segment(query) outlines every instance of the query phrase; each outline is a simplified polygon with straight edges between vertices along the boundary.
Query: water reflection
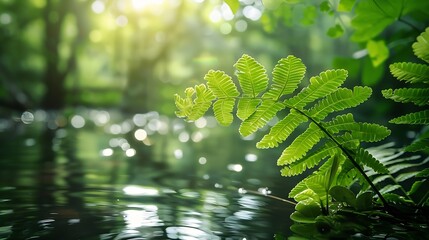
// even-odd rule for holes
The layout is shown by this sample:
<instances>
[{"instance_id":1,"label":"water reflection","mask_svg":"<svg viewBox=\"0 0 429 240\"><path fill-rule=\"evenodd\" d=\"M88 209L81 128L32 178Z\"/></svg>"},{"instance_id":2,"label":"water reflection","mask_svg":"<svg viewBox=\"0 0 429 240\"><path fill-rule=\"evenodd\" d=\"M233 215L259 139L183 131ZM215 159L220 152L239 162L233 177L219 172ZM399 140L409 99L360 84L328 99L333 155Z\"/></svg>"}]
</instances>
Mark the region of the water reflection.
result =
<instances>
[{"instance_id":1,"label":"water reflection","mask_svg":"<svg viewBox=\"0 0 429 240\"><path fill-rule=\"evenodd\" d=\"M217 131L211 118L203 118L192 124L186 124L161 116L154 112L136 114L124 119L121 114L99 110L83 110L68 114L38 111L22 113L19 118L0 119L0 133L2 144L0 154L0 239L225 239L271 239L275 233L287 233L289 226L288 217L294 207L263 196L273 189L278 195L287 193L276 169L267 167L266 156L249 152L254 143L241 140L227 131ZM247 189L260 189L256 195ZM219 146L226 146L220 152Z\"/></svg>"}]
</instances>

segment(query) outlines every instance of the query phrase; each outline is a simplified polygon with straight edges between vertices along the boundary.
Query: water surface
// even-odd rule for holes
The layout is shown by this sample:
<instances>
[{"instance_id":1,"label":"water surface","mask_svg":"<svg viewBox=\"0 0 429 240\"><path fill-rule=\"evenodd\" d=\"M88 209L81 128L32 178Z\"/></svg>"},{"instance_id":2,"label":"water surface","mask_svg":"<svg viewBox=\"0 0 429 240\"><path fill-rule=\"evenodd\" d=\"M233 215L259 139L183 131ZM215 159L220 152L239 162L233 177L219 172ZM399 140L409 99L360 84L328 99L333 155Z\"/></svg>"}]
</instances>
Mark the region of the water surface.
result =
<instances>
[{"instance_id":1,"label":"water surface","mask_svg":"<svg viewBox=\"0 0 429 240\"><path fill-rule=\"evenodd\" d=\"M177 119L170 119L153 112L136 114L125 117L121 114L102 110L82 109L76 112L52 113L37 111L18 113L11 117L2 117L0 123L0 239L272 239L276 236L289 236L290 214L294 206L269 196L286 197L292 184L280 177L274 159L276 153L255 151L253 139L242 139L232 131L219 127L209 118L190 124Z\"/></svg>"}]
</instances>

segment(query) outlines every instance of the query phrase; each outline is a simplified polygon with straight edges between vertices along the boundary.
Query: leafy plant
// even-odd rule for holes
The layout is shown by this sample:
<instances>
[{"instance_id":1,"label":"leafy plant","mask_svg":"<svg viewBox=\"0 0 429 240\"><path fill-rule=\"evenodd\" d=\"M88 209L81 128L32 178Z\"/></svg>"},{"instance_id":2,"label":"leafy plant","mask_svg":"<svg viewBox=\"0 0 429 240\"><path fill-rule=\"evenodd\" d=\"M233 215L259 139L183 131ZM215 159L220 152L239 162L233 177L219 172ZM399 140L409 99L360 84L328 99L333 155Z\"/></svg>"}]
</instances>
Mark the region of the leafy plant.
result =
<instances>
[{"instance_id":1,"label":"leafy plant","mask_svg":"<svg viewBox=\"0 0 429 240\"><path fill-rule=\"evenodd\" d=\"M175 101L177 108L176 115L190 121L198 120L211 108L219 124L229 126L234 120L234 112L241 122L239 131L242 136L248 136L267 126L269 130L255 146L259 148L277 148L294 133L298 134L283 151L277 161L283 176L291 176L300 175L310 169L317 168L292 189L289 196L299 202L290 218L296 222L291 227L292 231L304 236L316 238L337 237L345 237L358 232L367 235L380 234L399 238L420 236L426 232L419 225L427 227L427 207L429 203L428 177L429 173L428 168L420 170L429 162L429 158L413 154L415 152L428 150L427 140L429 135L427 130L404 151L414 152L409 154L388 144L366 149L361 146L361 142L376 142L384 139L390 134L390 130L379 124L356 122L351 113L343 113L344 110L355 107L366 101L371 95L371 88L367 87L357 86L352 89L341 87L347 77L347 71L342 69L327 70L309 79L309 85L297 91L304 78L306 67L299 58L292 56L280 59L273 69L271 82L264 67L253 58L244 54L235 64L238 85L225 72L210 70L205 77L206 83L187 88L184 97L176 94ZM405 103L411 102L419 106L429 106L429 101L427 89L429 66L415 63L396 63L391 65L391 73L399 79L422 87L383 90L383 94L386 98ZM391 119L391 123L402 124L419 124L428 125L427 109ZM416 56L429 63L429 28L420 35L413 47ZM357 182L360 184L357 195L348 188ZM373 195L374 191L383 207L373 201ZM277 117L280 119L273 125L268 124ZM410 211L414 211L414 215L403 217ZM412 184L406 189L411 179Z\"/></svg>"},{"instance_id":2,"label":"leafy plant","mask_svg":"<svg viewBox=\"0 0 429 240\"><path fill-rule=\"evenodd\" d=\"M293 188L289 195L297 201L314 202L320 206L326 215L329 210L329 189L337 184L346 185L351 184L357 176L362 183L371 186L383 203L388 204L372 183L364 170L364 166L378 173L387 173L387 169L376 159L360 146L361 142L375 142L383 139L391 133L385 126L369 123L356 122L351 113L338 114L338 112L354 107L362 103L370 97L372 90L368 87L357 86L352 89L341 87L347 77L347 71L342 69L324 71L318 76L311 77L309 85L298 92L296 90L304 78L306 67L298 57L290 56L279 60L272 72L272 82L269 81L265 68L253 58L244 54L235 64L240 91L231 78L226 72L210 70L205 76L206 84L202 84L186 89L184 98L176 94L175 100L178 110L175 115L191 121L200 118L212 107L215 117L221 125L230 125L233 120L233 112L235 105L237 109L236 115L242 121L238 131L243 137L254 133L266 125L277 115L285 114L256 145L259 148L276 148L301 126L306 128L283 151L276 164L282 167L281 174L285 176L292 176L301 174L307 170L319 166L317 170L304 179ZM332 118L327 120L328 116Z\"/></svg>"},{"instance_id":3,"label":"leafy plant","mask_svg":"<svg viewBox=\"0 0 429 240\"><path fill-rule=\"evenodd\" d=\"M382 93L384 97L401 103L411 103L420 107L424 107L422 110L394 118L389 122L397 124L429 125L429 86L428 88L429 80L429 28L425 28L427 30L420 35L412 46L415 55L426 63L426 64L407 62L394 63L390 65L390 72L398 79L414 86L409 88L389 89L383 90ZM427 128L411 145L405 148L405 151L410 151L414 152L421 151L425 151L429 150L429 132Z\"/></svg>"}]
</instances>

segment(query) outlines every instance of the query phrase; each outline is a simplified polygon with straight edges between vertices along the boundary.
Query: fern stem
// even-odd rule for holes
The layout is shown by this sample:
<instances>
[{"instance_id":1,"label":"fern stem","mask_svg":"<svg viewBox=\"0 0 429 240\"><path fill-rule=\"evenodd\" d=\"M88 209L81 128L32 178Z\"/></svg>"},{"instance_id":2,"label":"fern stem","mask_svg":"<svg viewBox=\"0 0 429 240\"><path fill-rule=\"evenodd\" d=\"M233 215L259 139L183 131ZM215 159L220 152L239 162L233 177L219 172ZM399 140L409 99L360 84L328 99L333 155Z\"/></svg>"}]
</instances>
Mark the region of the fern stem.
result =
<instances>
[{"instance_id":1,"label":"fern stem","mask_svg":"<svg viewBox=\"0 0 429 240\"><path fill-rule=\"evenodd\" d=\"M323 131L329 139L330 139L336 144L352 163L354 166L360 173L368 183L382 202L384 207L388 210L390 206L386 200L368 176L363 169L356 161L353 157L349 150L344 147L341 143L339 143L337 139L324 128L321 124L305 113L301 110L293 107L291 106L287 106L288 108L293 109L309 119L315 124L319 127L319 129Z\"/></svg>"},{"instance_id":2,"label":"fern stem","mask_svg":"<svg viewBox=\"0 0 429 240\"><path fill-rule=\"evenodd\" d=\"M298 204L294 202L283 198L268 194L263 194L257 191L249 190L246 189L245 191L253 194L262 196L267 197L280 201L293 205L297 205Z\"/></svg>"}]
</instances>

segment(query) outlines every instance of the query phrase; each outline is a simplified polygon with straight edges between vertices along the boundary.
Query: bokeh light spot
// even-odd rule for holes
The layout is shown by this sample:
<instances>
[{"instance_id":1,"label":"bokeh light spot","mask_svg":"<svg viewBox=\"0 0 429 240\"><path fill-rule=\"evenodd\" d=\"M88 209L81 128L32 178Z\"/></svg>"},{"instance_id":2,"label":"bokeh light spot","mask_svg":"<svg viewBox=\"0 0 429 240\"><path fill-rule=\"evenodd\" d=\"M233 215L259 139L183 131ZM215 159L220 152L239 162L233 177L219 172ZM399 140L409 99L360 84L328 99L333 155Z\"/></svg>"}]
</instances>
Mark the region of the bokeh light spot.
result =
<instances>
[{"instance_id":1,"label":"bokeh light spot","mask_svg":"<svg viewBox=\"0 0 429 240\"><path fill-rule=\"evenodd\" d=\"M105 9L105 6L103 2L101 1L94 1L91 6L91 8L94 12L98 14L102 13Z\"/></svg>"},{"instance_id":2,"label":"bokeh light spot","mask_svg":"<svg viewBox=\"0 0 429 240\"><path fill-rule=\"evenodd\" d=\"M139 129L135 131L134 135L137 140L142 141L147 137L147 132L143 129Z\"/></svg>"},{"instance_id":3,"label":"bokeh light spot","mask_svg":"<svg viewBox=\"0 0 429 240\"><path fill-rule=\"evenodd\" d=\"M21 121L25 124L31 124L34 120L34 115L30 112L28 111L26 111L22 113L21 117Z\"/></svg>"},{"instance_id":4,"label":"bokeh light spot","mask_svg":"<svg viewBox=\"0 0 429 240\"><path fill-rule=\"evenodd\" d=\"M78 115L74 115L71 120L71 125L75 128L81 128L85 126L85 120L82 116Z\"/></svg>"}]
</instances>

